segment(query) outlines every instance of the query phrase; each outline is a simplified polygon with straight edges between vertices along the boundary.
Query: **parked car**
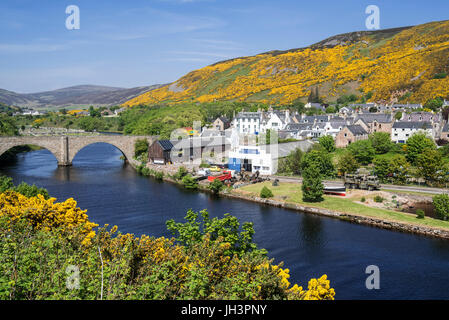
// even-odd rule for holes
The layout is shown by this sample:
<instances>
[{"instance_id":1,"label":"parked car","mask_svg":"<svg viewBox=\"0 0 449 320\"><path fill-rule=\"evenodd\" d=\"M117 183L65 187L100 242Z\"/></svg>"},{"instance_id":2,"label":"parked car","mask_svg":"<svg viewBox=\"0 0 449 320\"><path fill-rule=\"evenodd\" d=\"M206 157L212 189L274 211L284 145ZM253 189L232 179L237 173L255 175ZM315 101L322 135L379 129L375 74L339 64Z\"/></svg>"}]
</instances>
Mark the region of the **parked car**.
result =
<instances>
[{"instance_id":1,"label":"parked car","mask_svg":"<svg viewBox=\"0 0 449 320\"><path fill-rule=\"evenodd\" d=\"M221 170L222 169L217 166L213 166L208 169L212 172L220 172Z\"/></svg>"}]
</instances>

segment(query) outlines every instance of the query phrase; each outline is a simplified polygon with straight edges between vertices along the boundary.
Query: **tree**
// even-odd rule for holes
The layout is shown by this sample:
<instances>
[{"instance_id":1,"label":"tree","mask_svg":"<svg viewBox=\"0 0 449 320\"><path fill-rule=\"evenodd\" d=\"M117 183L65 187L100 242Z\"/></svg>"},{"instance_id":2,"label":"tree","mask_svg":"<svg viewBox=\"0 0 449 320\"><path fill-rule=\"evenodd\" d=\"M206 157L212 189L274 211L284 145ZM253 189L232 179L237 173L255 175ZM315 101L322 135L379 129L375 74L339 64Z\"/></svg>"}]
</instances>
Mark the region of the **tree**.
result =
<instances>
[{"instance_id":1,"label":"tree","mask_svg":"<svg viewBox=\"0 0 449 320\"><path fill-rule=\"evenodd\" d=\"M438 180L439 172L443 166L441 153L434 149L425 149L422 153L418 155L415 162L417 168L417 172L420 177L424 178L427 184L432 185Z\"/></svg>"},{"instance_id":2,"label":"tree","mask_svg":"<svg viewBox=\"0 0 449 320\"><path fill-rule=\"evenodd\" d=\"M301 162L301 168L303 172L308 166L314 166L318 169L320 174L325 177L331 177L335 175L335 169L333 164L331 155L323 150L316 149L312 149L303 156Z\"/></svg>"},{"instance_id":3,"label":"tree","mask_svg":"<svg viewBox=\"0 0 449 320\"><path fill-rule=\"evenodd\" d=\"M372 145L371 141L369 139L367 140L360 140L353 143L348 146L347 149L351 152L358 162L364 165L370 164L373 159L375 154L375 150Z\"/></svg>"},{"instance_id":4,"label":"tree","mask_svg":"<svg viewBox=\"0 0 449 320\"><path fill-rule=\"evenodd\" d=\"M189 209L185 218L186 223L176 223L173 219L166 222L167 228L175 237L176 241L187 247L192 247L194 244L202 242L203 236L208 233L212 242L216 241L219 237L223 238L223 242L230 243L230 248L225 252L229 255L236 254L240 256L247 252L253 252L257 254L266 255L266 250L257 248L257 245L253 241L254 230L252 223L247 222L242 224L242 231L239 231L240 224L237 218L226 213L222 219L214 218L210 220L208 210L203 210L199 212L195 212ZM201 213L202 221L198 221L198 218Z\"/></svg>"},{"instance_id":5,"label":"tree","mask_svg":"<svg viewBox=\"0 0 449 320\"><path fill-rule=\"evenodd\" d=\"M330 153L336 151L335 142L332 136L328 135L326 135L319 138L319 143L326 151Z\"/></svg>"},{"instance_id":6,"label":"tree","mask_svg":"<svg viewBox=\"0 0 449 320\"><path fill-rule=\"evenodd\" d=\"M15 136L19 134L18 129L15 122L13 118L3 114L0 114L0 136Z\"/></svg>"},{"instance_id":7,"label":"tree","mask_svg":"<svg viewBox=\"0 0 449 320\"><path fill-rule=\"evenodd\" d=\"M360 169L360 165L355 158L352 153L347 151L348 152L343 153L340 157L337 164L337 168L340 174L344 176L347 173L354 173L359 167Z\"/></svg>"},{"instance_id":8,"label":"tree","mask_svg":"<svg viewBox=\"0 0 449 320\"><path fill-rule=\"evenodd\" d=\"M333 114L337 112L337 111L335 106L328 106L325 110L326 113L329 114Z\"/></svg>"},{"instance_id":9,"label":"tree","mask_svg":"<svg viewBox=\"0 0 449 320\"><path fill-rule=\"evenodd\" d=\"M149 144L147 139L137 139L135 143L134 150L134 154L135 158L140 158L143 154L145 157L148 153Z\"/></svg>"},{"instance_id":10,"label":"tree","mask_svg":"<svg viewBox=\"0 0 449 320\"><path fill-rule=\"evenodd\" d=\"M303 155L303 153L301 149L297 148L295 150L291 151L291 153L286 157L279 160L279 172L284 173L296 175L300 175L301 173L301 162Z\"/></svg>"},{"instance_id":11,"label":"tree","mask_svg":"<svg viewBox=\"0 0 449 320\"><path fill-rule=\"evenodd\" d=\"M397 112L394 116L394 119L399 121L402 117L402 115L403 115L401 111Z\"/></svg>"},{"instance_id":12,"label":"tree","mask_svg":"<svg viewBox=\"0 0 449 320\"><path fill-rule=\"evenodd\" d=\"M448 220L449 216L449 196L446 194L441 194L433 197L433 204L435 208L435 212L438 218L444 220Z\"/></svg>"},{"instance_id":13,"label":"tree","mask_svg":"<svg viewBox=\"0 0 449 320\"><path fill-rule=\"evenodd\" d=\"M393 142L391 140L390 134L385 132L376 132L372 134L371 134L369 138L370 141L377 154L384 154L390 151L392 147Z\"/></svg>"},{"instance_id":14,"label":"tree","mask_svg":"<svg viewBox=\"0 0 449 320\"><path fill-rule=\"evenodd\" d=\"M101 117L101 114L99 110L94 108L93 106L90 106L88 110L89 112L90 117Z\"/></svg>"},{"instance_id":15,"label":"tree","mask_svg":"<svg viewBox=\"0 0 449 320\"><path fill-rule=\"evenodd\" d=\"M374 160L374 170L375 174L379 179L381 182L385 182L389 179L388 178L392 176L391 167L391 162L387 159L383 158L379 158Z\"/></svg>"},{"instance_id":16,"label":"tree","mask_svg":"<svg viewBox=\"0 0 449 320\"><path fill-rule=\"evenodd\" d=\"M421 154L425 149L429 149L433 150L436 149L436 146L432 139L428 137L423 133L418 132L414 134L407 140L406 149L406 155L407 159L411 164L415 164L415 162L419 154Z\"/></svg>"},{"instance_id":17,"label":"tree","mask_svg":"<svg viewBox=\"0 0 449 320\"><path fill-rule=\"evenodd\" d=\"M134 153L135 157L138 157L143 154L147 154L148 152L149 144L147 140L148 139L137 139L135 143Z\"/></svg>"},{"instance_id":18,"label":"tree","mask_svg":"<svg viewBox=\"0 0 449 320\"><path fill-rule=\"evenodd\" d=\"M322 181L319 169L314 165L310 165L303 170L302 190L303 196L303 201L308 202L318 202L323 201L323 191L324 187Z\"/></svg>"},{"instance_id":19,"label":"tree","mask_svg":"<svg viewBox=\"0 0 449 320\"><path fill-rule=\"evenodd\" d=\"M401 155L396 155L390 159L390 169L392 176L393 181L398 184L405 184L409 175L410 171L410 165L405 156Z\"/></svg>"},{"instance_id":20,"label":"tree","mask_svg":"<svg viewBox=\"0 0 449 320\"><path fill-rule=\"evenodd\" d=\"M430 99L425 103L423 107L426 108L427 108L435 112L439 110L443 105L443 99L436 97L438 98Z\"/></svg>"}]
</instances>

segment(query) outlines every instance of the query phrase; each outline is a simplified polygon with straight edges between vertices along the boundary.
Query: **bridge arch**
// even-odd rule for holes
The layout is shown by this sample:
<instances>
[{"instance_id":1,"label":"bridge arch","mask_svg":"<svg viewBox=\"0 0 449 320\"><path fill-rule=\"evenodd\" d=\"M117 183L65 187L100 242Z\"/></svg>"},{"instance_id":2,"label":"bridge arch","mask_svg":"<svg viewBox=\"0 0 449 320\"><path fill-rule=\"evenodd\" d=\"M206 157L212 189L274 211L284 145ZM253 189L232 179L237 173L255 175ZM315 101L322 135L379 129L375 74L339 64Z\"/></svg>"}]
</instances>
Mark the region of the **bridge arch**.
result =
<instances>
[{"instance_id":1,"label":"bridge arch","mask_svg":"<svg viewBox=\"0 0 449 320\"><path fill-rule=\"evenodd\" d=\"M85 147L92 144L97 143L104 143L109 144L117 148L124 156L128 161L133 159L134 155L134 147L136 140L144 138L148 140L150 145L152 142L152 138L150 137L124 136L116 135L100 135L96 136L80 136L70 137L69 141L68 158L68 163L71 164L77 153Z\"/></svg>"},{"instance_id":2,"label":"bridge arch","mask_svg":"<svg viewBox=\"0 0 449 320\"><path fill-rule=\"evenodd\" d=\"M114 144L109 142L105 142L100 141L96 142L86 143L87 144L83 145L76 147L76 149L70 149L69 152L69 157L68 159L70 164L74 163L73 162L73 161L79 152L85 148L91 145L99 143L102 144L107 144L114 147L121 152L125 159L126 160L132 159L132 155L126 154L121 148Z\"/></svg>"},{"instance_id":3,"label":"bridge arch","mask_svg":"<svg viewBox=\"0 0 449 320\"><path fill-rule=\"evenodd\" d=\"M59 165L60 164L64 163L63 154L61 147L61 137L52 137L49 139L41 139L38 137L0 137L0 155L13 148L19 146L30 145L34 145L40 147L49 151L56 159Z\"/></svg>"}]
</instances>

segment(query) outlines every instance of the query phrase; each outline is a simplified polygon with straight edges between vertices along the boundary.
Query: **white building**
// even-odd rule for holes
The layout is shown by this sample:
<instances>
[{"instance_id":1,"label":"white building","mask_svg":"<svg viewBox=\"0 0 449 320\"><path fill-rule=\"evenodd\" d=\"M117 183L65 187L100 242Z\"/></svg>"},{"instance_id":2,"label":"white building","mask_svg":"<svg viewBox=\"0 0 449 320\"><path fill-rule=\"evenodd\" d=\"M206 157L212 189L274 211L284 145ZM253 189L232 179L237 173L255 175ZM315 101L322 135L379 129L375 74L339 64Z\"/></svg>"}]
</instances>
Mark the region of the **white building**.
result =
<instances>
[{"instance_id":1,"label":"white building","mask_svg":"<svg viewBox=\"0 0 449 320\"><path fill-rule=\"evenodd\" d=\"M236 129L231 135L231 147L228 154L229 161L228 166L229 169L239 171L243 170L255 173L257 170L262 175L271 175L276 173L278 168L278 159L284 157L285 157L298 147L303 151L307 151L313 144L313 142L307 141L301 141L279 144L275 143L267 145L263 145L259 144L260 138L254 135L239 134Z\"/></svg>"},{"instance_id":2,"label":"white building","mask_svg":"<svg viewBox=\"0 0 449 320\"><path fill-rule=\"evenodd\" d=\"M261 132L262 112L239 112L233 121L233 124L239 133L244 134L257 134Z\"/></svg>"},{"instance_id":3,"label":"white building","mask_svg":"<svg viewBox=\"0 0 449 320\"><path fill-rule=\"evenodd\" d=\"M434 133L432 128L432 124L429 122L420 122L402 121L398 121L393 124L391 135L391 140L396 143L406 143L408 139L414 134L418 132L421 132L425 134L434 139Z\"/></svg>"},{"instance_id":4,"label":"white building","mask_svg":"<svg viewBox=\"0 0 449 320\"><path fill-rule=\"evenodd\" d=\"M263 116L262 124L261 128L261 132L265 132L268 130L276 130L274 131L284 130L287 124L291 122L289 111L288 109L284 111L273 111L269 112Z\"/></svg>"}]
</instances>

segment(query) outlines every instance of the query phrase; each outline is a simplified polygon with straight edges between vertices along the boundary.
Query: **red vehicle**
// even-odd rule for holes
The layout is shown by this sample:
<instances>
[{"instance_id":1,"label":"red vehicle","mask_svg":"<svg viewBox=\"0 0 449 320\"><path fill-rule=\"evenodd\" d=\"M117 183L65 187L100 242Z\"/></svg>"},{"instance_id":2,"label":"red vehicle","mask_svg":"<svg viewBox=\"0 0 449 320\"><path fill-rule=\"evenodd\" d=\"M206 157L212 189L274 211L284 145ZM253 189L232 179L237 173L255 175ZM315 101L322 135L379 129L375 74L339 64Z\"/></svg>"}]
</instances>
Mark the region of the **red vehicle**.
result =
<instances>
[{"instance_id":1,"label":"red vehicle","mask_svg":"<svg viewBox=\"0 0 449 320\"><path fill-rule=\"evenodd\" d=\"M225 181L229 180L230 181L232 177L232 175L230 171L223 171L222 174L214 176L213 175L209 176L208 175L208 180L211 182L215 180L216 179L218 179L224 182Z\"/></svg>"}]
</instances>

